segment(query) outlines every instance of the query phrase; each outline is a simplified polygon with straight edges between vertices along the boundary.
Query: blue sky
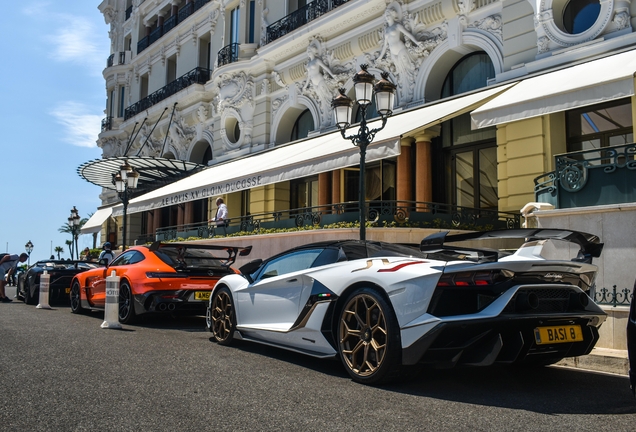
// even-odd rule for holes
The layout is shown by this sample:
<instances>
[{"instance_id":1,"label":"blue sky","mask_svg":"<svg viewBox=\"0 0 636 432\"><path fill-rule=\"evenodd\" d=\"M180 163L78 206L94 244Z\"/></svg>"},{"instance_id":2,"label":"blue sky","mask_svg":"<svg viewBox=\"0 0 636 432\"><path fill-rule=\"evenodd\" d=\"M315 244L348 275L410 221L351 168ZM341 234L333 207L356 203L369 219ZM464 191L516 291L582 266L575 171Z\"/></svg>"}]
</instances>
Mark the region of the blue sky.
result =
<instances>
[{"instance_id":1,"label":"blue sky","mask_svg":"<svg viewBox=\"0 0 636 432\"><path fill-rule=\"evenodd\" d=\"M101 188L85 181L77 173L77 168L85 162L102 157L96 142L104 113L106 94L102 73L109 53L108 27L97 7L100 1L74 0L32 1L3 2L3 12L0 16L0 36L3 58L0 62L0 181L2 185L0 212L0 252L21 253L30 239L35 247L30 261L49 257L54 246L64 246L64 257L70 257L65 242L71 238L57 230L66 223L72 207L76 206L83 218L94 212L101 203L99 199ZM81 235L78 247L92 246L92 235Z\"/></svg>"}]
</instances>

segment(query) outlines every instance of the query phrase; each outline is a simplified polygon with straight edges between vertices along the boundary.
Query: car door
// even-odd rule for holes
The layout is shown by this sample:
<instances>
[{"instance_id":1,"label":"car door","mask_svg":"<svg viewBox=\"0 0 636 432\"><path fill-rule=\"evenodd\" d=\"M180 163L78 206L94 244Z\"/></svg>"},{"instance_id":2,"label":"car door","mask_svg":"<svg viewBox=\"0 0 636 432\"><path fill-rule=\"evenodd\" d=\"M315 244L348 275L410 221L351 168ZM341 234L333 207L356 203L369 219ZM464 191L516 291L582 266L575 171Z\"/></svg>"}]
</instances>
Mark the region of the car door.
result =
<instances>
[{"instance_id":1,"label":"car door","mask_svg":"<svg viewBox=\"0 0 636 432\"><path fill-rule=\"evenodd\" d=\"M290 329L296 320L301 309L300 301L304 286L310 284L310 279L305 274L323 249L311 249L307 250L294 251L274 259L266 263L258 274L255 281L237 292L237 325L251 328L278 331L285 331Z\"/></svg>"},{"instance_id":2,"label":"car door","mask_svg":"<svg viewBox=\"0 0 636 432\"><path fill-rule=\"evenodd\" d=\"M87 293L87 298L90 304L95 307L104 307L105 303L106 279L114 271L116 275L121 277L126 271L129 266L143 259L143 255L139 252L134 250L130 250L123 253L114 259L109 266L105 267L101 273L88 281L86 293Z\"/></svg>"}]
</instances>

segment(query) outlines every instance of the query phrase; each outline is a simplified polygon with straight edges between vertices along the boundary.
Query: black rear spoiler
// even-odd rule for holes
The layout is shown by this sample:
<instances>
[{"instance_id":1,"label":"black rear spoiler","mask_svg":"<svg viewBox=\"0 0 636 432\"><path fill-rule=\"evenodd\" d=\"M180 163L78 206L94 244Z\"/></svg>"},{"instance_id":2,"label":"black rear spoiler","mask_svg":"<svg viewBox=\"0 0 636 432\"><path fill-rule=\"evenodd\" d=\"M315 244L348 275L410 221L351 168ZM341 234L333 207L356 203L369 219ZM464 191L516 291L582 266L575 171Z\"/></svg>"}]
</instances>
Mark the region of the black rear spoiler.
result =
<instances>
[{"instance_id":1,"label":"black rear spoiler","mask_svg":"<svg viewBox=\"0 0 636 432\"><path fill-rule=\"evenodd\" d=\"M225 266L229 267L233 264L238 256L245 256L249 255L252 249L252 246L241 247L233 246L214 245L191 243L174 243L176 242L163 243L158 241L153 243L149 246L149 250L154 252L162 248L170 248L179 249L183 254L187 249L210 250L226 251L227 255Z\"/></svg>"},{"instance_id":2,"label":"black rear spoiler","mask_svg":"<svg viewBox=\"0 0 636 432\"><path fill-rule=\"evenodd\" d=\"M526 242L540 240L558 240L573 243L579 246L578 256L572 260L578 262L591 263L593 258L600 257L604 244L600 240L598 236L582 232L563 229L510 229L506 230L479 232L450 235L448 231L433 234L423 239L420 245L420 250L424 252L433 250L446 249L451 250L455 248L443 244L472 240L495 239L525 239Z\"/></svg>"}]
</instances>

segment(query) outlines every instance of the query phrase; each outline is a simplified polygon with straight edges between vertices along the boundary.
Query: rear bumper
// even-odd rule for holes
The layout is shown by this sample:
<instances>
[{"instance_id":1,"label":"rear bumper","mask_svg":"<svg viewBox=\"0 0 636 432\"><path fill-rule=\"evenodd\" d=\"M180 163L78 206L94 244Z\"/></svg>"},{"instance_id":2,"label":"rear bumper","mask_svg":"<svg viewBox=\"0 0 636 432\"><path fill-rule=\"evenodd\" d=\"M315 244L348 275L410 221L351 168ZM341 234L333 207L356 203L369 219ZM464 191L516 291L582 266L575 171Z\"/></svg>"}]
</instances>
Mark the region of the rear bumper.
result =
<instances>
[{"instance_id":1,"label":"rear bumper","mask_svg":"<svg viewBox=\"0 0 636 432\"><path fill-rule=\"evenodd\" d=\"M458 365L487 366L496 363L506 364L517 363L551 363L566 357L571 357L589 354L599 338L598 328L605 319L604 315L574 315L530 316L502 315L495 318L441 322L435 327L402 351L402 361L406 366L421 363L447 368ZM555 326L562 325L581 325L584 341L539 345L535 341L534 332L536 327Z\"/></svg>"},{"instance_id":2,"label":"rear bumper","mask_svg":"<svg viewBox=\"0 0 636 432\"><path fill-rule=\"evenodd\" d=\"M205 292L200 290L157 290L135 295L135 311L138 315L149 313L165 313L191 315L204 315L209 300L195 300L195 292Z\"/></svg>"}]
</instances>

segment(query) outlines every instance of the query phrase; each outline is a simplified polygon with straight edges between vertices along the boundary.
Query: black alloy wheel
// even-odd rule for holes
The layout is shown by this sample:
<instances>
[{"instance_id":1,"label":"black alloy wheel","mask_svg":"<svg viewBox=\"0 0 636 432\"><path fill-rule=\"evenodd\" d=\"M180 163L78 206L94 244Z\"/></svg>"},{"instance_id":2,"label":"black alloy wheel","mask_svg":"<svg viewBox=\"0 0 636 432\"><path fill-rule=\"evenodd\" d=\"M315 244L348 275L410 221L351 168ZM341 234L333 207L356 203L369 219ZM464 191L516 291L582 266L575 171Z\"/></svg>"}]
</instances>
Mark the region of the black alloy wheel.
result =
<instances>
[{"instance_id":1,"label":"black alloy wheel","mask_svg":"<svg viewBox=\"0 0 636 432\"><path fill-rule=\"evenodd\" d=\"M81 305L81 288L79 283L76 279L72 284L69 295L71 312L75 314L80 314L84 312L84 310Z\"/></svg>"},{"instance_id":2,"label":"black alloy wheel","mask_svg":"<svg viewBox=\"0 0 636 432\"><path fill-rule=\"evenodd\" d=\"M35 305L38 303L40 286L39 284L36 284L31 287L30 284L25 284L25 289L24 300L26 304L31 305Z\"/></svg>"},{"instance_id":3,"label":"black alloy wheel","mask_svg":"<svg viewBox=\"0 0 636 432\"><path fill-rule=\"evenodd\" d=\"M206 314L206 324L216 342L222 345L230 345L234 338L234 332L236 328L236 320L231 293L227 287L221 287L215 291Z\"/></svg>"},{"instance_id":4,"label":"black alloy wheel","mask_svg":"<svg viewBox=\"0 0 636 432\"><path fill-rule=\"evenodd\" d=\"M390 306L384 298L374 290L370 288L361 288L353 292L348 298L338 320L338 332L339 354L343 364L353 380L365 384L379 384L390 381L398 377L401 371L401 341L399 327L395 314Z\"/></svg>"},{"instance_id":5,"label":"black alloy wheel","mask_svg":"<svg viewBox=\"0 0 636 432\"><path fill-rule=\"evenodd\" d=\"M131 324L136 320L136 316L134 308L134 301L132 291L129 283L125 280L121 282L119 290L119 322L126 324Z\"/></svg>"}]
</instances>

